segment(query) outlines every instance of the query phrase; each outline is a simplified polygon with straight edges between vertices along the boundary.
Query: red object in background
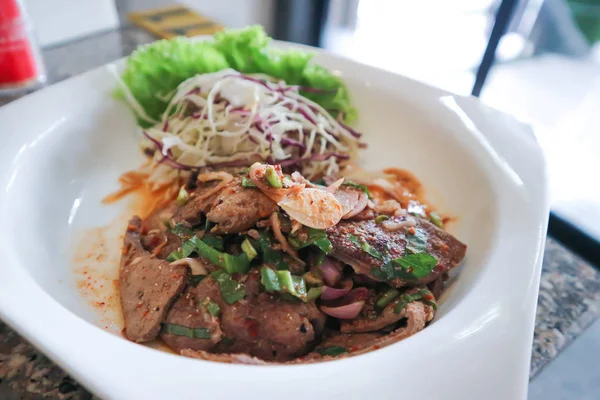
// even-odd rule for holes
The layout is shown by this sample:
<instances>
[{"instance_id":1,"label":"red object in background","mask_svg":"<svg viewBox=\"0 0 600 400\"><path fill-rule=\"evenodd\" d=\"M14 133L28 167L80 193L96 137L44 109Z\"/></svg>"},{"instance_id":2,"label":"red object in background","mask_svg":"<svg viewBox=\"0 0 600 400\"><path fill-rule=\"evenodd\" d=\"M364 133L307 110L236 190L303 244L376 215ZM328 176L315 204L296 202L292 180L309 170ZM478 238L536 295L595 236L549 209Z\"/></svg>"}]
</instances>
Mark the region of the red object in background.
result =
<instances>
[{"instance_id":1,"label":"red object in background","mask_svg":"<svg viewBox=\"0 0 600 400\"><path fill-rule=\"evenodd\" d=\"M24 14L22 4L17 0L0 0L0 92L4 89L26 89L41 82L44 76L43 68L39 63L37 55L37 49L32 39L31 31Z\"/></svg>"}]
</instances>

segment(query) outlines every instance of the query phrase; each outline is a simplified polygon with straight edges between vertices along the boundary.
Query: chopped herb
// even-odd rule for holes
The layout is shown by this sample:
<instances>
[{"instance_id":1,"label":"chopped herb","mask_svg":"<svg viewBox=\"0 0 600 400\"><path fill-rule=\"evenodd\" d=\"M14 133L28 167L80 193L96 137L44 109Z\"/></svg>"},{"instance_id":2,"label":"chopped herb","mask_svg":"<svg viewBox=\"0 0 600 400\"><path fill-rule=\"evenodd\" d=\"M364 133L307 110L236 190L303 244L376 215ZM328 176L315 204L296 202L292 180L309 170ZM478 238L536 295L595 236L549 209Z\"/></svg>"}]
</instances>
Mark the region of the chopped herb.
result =
<instances>
[{"instance_id":1,"label":"chopped herb","mask_svg":"<svg viewBox=\"0 0 600 400\"><path fill-rule=\"evenodd\" d=\"M424 299L423 302L424 303L430 306L435 310L437 310L438 307L436 302L432 301L433 300L428 300Z\"/></svg>"},{"instance_id":2,"label":"chopped herb","mask_svg":"<svg viewBox=\"0 0 600 400\"><path fill-rule=\"evenodd\" d=\"M245 188L253 188L257 187L255 183L247 177L242 177L241 186Z\"/></svg>"},{"instance_id":3,"label":"chopped herb","mask_svg":"<svg viewBox=\"0 0 600 400\"><path fill-rule=\"evenodd\" d=\"M421 253L417 254L409 254L389 261L379 267L372 270L373 275L384 280L390 280L396 278L407 280L416 280L428 276L437 264L437 259L429 254L425 253Z\"/></svg>"},{"instance_id":4,"label":"chopped herb","mask_svg":"<svg viewBox=\"0 0 600 400\"><path fill-rule=\"evenodd\" d=\"M262 257L262 261L266 264L275 266L277 270L288 270L289 266L284 257L284 253L280 251L272 249L272 239L270 235L265 231L260 233L259 242L259 246Z\"/></svg>"},{"instance_id":5,"label":"chopped herb","mask_svg":"<svg viewBox=\"0 0 600 400\"><path fill-rule=\"evenodd\" d=\"M409 271L415 278L419 279L428 276L437 264L437 259L429 254L425 253L421 253L417 254L410 254L393 260L393 262L400 265L404 270Z\"/></svg>"},{"instance_id":6,"label":"chopped herb","mask_svg":"<svg viewBox=\"0 0 600 400\"><path fill-rule=\"evenodd\" d=\"M210 220L206 219L205 221L204 232L208 232L209 231L214 227L215 223L211 222Z\"/></svg>"},{"instance_id":7,"label":"chopped herb","mask_svg":"<svg viewBox=\"0 0 600 400\"><path fill-rule=\"evenodd\" d=\"M184 206L189 200L189 194L185 188L185 186L181 186L180 190L176 199L176 204L179 206Z\"/></svg>"},{"instance_id":8,"label":"chopped herb","mask_svg":"<svg viewBox=\"0 0 600 400\"><path fill-rule=\"evenodd\" d=\"M414 234L410 235L410 234L406 236L407 241L406 248L407 253L414 254L423 253L427 253L427 242L428 236L426 231L417 227Z\"/></svg>"},{"instance_id":9,"label":"chopped herb","mask_svg":"<svg viewBox=\"0 0 600 400\"><path fill-rule=\"evenodd\" d=\"M312 181L313 184L321 186L326 186L326 183L324 179L322 178L320 178L314 181Z\"/></svg>"},{"instance_id":10,"label":"chopped herb","mask_svg":"<svg viewBox=\"0 0 600 400\"><path fill-rule=\"evenodd\" d=\"M304 301L306 301L307 293L306 286L305 282L302 277L296 276L292 276L292 282L293 288L295 293L290 293L292 294L300 299ZM278 274L284 272L282 273L287 273L290 271L278 271Z\"/></svg>"},{"instance_id":11,"label":"chopped herb","mask_svg":"<svg viewBox=\"0 0 600 400\"><path fill-rule=\"evenodd\" d=\"M265 178L267 182L268 185L273 188L282 188L283 184L281 179L274 167L270 166L267 166L265 172Z\"/></svg>"},{"instance_id":12,"label":"chopped herb","mask_svg":"<svg viewBox=\"0 0 600 400\"><path fill-rule=\"evenodd\" d=\"M362 242L361 245L361 249L373 257L382 260L383 258L382 254L366 242Z\"/></svg>"},{"instance_id":13,"label":"chopped herb","mask_svg":"<svg viewBox=\"0 0 600 400\"><path fill-rule=\"evenodd\" d=\"M389 261L378 267L372 269L372 274L376 277L382 280L386 281L391 280L397 277L396 272L394 268L394 264L390 261Z\"/></svg>"},{"instance_id":14,"label":"chopped herb","mask_svg":"<svg viewBox=\"0 0 600 400\"><path fill-rule=\"evenodd\" d=\"M217 250L222 251L224 250L224 243L223 238L216 236L215 236L208 234L204 234L203 238L202 236L202 241L211 247Z\"/></svg>"},{"instance_id":15,"label":"chopped herb","mask_svg":"<svg viewBox=\"0 0 600 400\"><path fill-rule=\"evenodd\" d=\"M356 235L350 234L349 236L348 234L348 239L353 243L360 247L360 241Z\"/></svg>"},{"instance_id":16,"label":"chopped herb","mask_svg":"<svg viewBox=\"0 0 600 400\"><path fill-rule=\"evenodd\" d=\"M397 289L391 288L390 288L379 297L376 302L376 306L381 309L386 307L386 306L400 295L400 293Z\"/></svg>"},{"instance_id":17,"label":"chopped herb","mask_svg":"<svg viewBox=\"0 0 600 400\"><path fill-rule=\"evenodd\" d=\"M326 254L327 253L322 252L318 252L314 257L311 264L314 267L320 267L323 262L325 258Z\"/></svg>"},{"instance_id":18,"label":"chopped herb","mask_svg":"<svg viewBox=\"0 0 600 400\"><path fill-rule=\"evenodd\" d=\"M193 238L196 248L198 254L206 259L213 264L223 269L229 273L246 273L250 266L250 261L247 255L244 253L237 255L233 255L218 251L212 248L202 241L196 238Z\"/></svg>"},{"instance_id":19,"label":"chopped herb","mask_svg":"<svg viewBox=\"0 0 600 400\"><path fill-rule=\"evenodd\" d=\"M329 346L331 347L319 348L315 350L315 351L321 355L324 356L335 356L333 357L346 353L348 353L348 351L345 347L339 346Z\"/></svg>"},{"instance_id":20,"label":"chopped herb","mask_svg":"<svg viewBox=\"0 0 600 400\"><path fill-rule=\"evenodd\" d=\"M307 301L310 302L317 300L321 295L322 293L322 288L320 287L314 287L309 290L307 294Z\"/></svg>"},{"instance_id":21,"label":"chopped herb","mask_svg":"<svg viewBox=\"0 0 600 400\"><path fill-rule=\"evenodd\" d=\"M443 220L439 214L435 212L431 212L429 215L431 223L440 228L443 228L444 226Z\"/></svg>"},{"instance_id":22,"label":"chopped herb","mask_svg":"<svg viewBox=\"0 0 600 400\"><path fill-rule=\"evenodd\" d=\"M362 250L370 255L375 258L381 260L383 259L383 255L369 244L365 241L360 240L357 236L350 234L348 237L350 241L362 249Z\"/></svg>"},{"instance_id":23,"label":"chopped herb","mask_svg":"<svg viewBox=\"0 0 600 400\"><path fill-rule=\"evenodd\" d=\"M245 253L250 261L252 261L258 254L256 250L253 246L251 242L246 238L242 243L241 247L243 252Z\"/></svg>"},{"instance_id":24,"label":"chopped herb","mask_svg":"<svg viewBox=\"0 0 600 400\"><path fill-rule=\"evenodd\" d=\"M167 256L167 261L172 262L180 259L187 258L190 254L196 250L195 241L194 239L199 239L195 236L194 238L184 242L180 248L173 251Z\"/></svg>"},{"instance_id":25,"label":"chopped herb","mask_svg":"<svg viewBox=\"0 0 600 400\"><path fill-rule=\"evenodd\" d=\"M181 238L190 238L195 235L193 230L185 225L181 224L178 224L170 230L175 235Z\"/></svg>"},{"instance_id":26,"label":"chopped herb","mask_svg":"<svg viewBox=\"0 0 600 400\"><path fill-rule=\"evenodd\" d=\"M375 219L375 223L380 224L384 221L390 219L390 217L386 215L378 215Z\"/></svg>"},{"instance_id":27,"label":"chopped herb","mask_svg":"<svg viewBox=\"0 0 600 400\"><path fill-rule=\"evenodd\" d=\"M180 249L175 250L168 255L167 260L170 261L174 261L179 259L188 257L194 251L200 256L206 259L213 264L225 270L229 273L246 273L248 270L250 265L250 261L245 253L238 255L231 255L217 250L197 237L194 237L183 243Z\"/></svg>"},{"instance_id":28,"label":"chopped herb","mask_svg":"<svg viewBox=\"0 0 600 400\"><path fill-rule=\"evenodd\" d=\"M422 289L417 292L413 294L409 294L407 293L402 295L397 303L394 308L394 313L399 313L411 302L422 300L426 295L430 293L428 289Z\"/></svg>"},{"instance_id":29,"label":"chopped herb","mask_svg":"<svg viewBox=\"0 0 600 400\"><path fill-rule=\"evenodd\" d=\"M207 276L204 275L190 275L188 279L188 283L191 285L195 287Z\"/></svg>"},{"instance_id":30,"label":"chopped herb","mask_svg":"<svg viewBox=\"0 0 600 400\"><path fill-rule=\"evenodd\" d=\"M262 267L260 271L261 275L261 282L267 291L281 291L281 287L279 283L279 280L275 271L269 268Z\"/></svg>"},{"instance_id":31,"label":"chopped herb","mask_svg":"<svg viewBox=\"0 0 600 400\"><path fill-rule=\"evenodd\" d=\"M173 251L167 256L166 260L170 262L172 262L180 259L183 258L181 248Z\"/></svg>"},{"instance_id":32,"label":"chopped herb","mask_svg":"<svg viewBox=\"0 0 600 400\"><path fill-rule=\"evenodd\" d=\"M282 299L288 302L297 303L301 303L305 300L302 300L288 293L282 293L281 296Z\"/></svg>"},{"instance_id":33,"label":"chopped herb","mask_svg":"<svg viewBox=\"0 0 600 400\"><path fill-rule=\"evenodd\" d=\"M210 331L206 328L192 328L170 323L163 323L163 329L164 333L176 335L181 336L185 336L191 338L210 339L211 337Z\"/></svg>"},{"instance_id":34,"label":"chopped herb","mask_svg":"<svg viewBox=\"0 0 600 400\"><path fill-rule=\"evenodd\" d=\"M303 275L305 281L308 286L318 286L323 285L323 281L321 276L319 276L316 272L312 271L309 271Z\"/></svg>"},{"instance_id":35,"label":"chopped herb","mask_svg":"<svg viewBox=\"0 0 600 400\"><path fill-rule=\"evenodd\" d=\"M220 308L218 304L210 300L210 298L206 298L204 302L205 304L205 306L208 311L212 316L216 316L219 314L220 310Z\"/></svg>"},{"instance_id":36,"label":"chopped herb","mask_svg":"<svg viewBox=\"0 0 600 400\"><path fill-rule=\"evenodd\" d=\"M261 277L261 282L267 291L272 292L276 292L287 293L304 301L306 301L307 297L306 285L304 279L301 277L292 275L290 271L283 270L277 271L267 267L263 267L260 269Z\"/></svg>"},{"instance_id":37,"label":"chopped herb","mask_svg":"<svg viewBox=\"0 0 600 400\"><path fill-rule=\"evenodd\" d=\"M343 186L347 186L355 188L360 190L366 194L369 198L370 199L372 198L371 194L369 190L366 185L360 184L355 183L351 181L346 181L341 185Z\"/></svg>"},{"instance_id":38,"label":"chopped herb","mask_svg":"<svg viewBox=\"0 0 600 400\"><path fill-rule=\"evenodd\" d=\"M307 237L306 241L300 241L297 237L292 235L288 236L288 242L296 249L301 249L313 245L319 248L323 252L328 254L332 249L332 245L327 236L325 230L316 229L312 228L306 228Z\"/></svg>"},{"instance_id":39,"label":"chopped herb","mask_svg":"<svg viewBox=\"0 0 600 400\"><path fill-rule=\"evenodd\" d=\"M246 294L246 292L243 284L234 279L226 272L222 270L217 270L210 274L216 280L219 285L222 296L226 303L230 305L244 298Z\"/></svg>"},{"instance_id":40,"label":"chopped herb","mask_svg":"<svg viewBox=\"0 0 600 400\"><path fill-rule=\"evenodd\" d=\"M226 337L223 337L219 343L225 345L229 345L234 343L235 342L234 339Z\"/></svg>"}]
</instances>

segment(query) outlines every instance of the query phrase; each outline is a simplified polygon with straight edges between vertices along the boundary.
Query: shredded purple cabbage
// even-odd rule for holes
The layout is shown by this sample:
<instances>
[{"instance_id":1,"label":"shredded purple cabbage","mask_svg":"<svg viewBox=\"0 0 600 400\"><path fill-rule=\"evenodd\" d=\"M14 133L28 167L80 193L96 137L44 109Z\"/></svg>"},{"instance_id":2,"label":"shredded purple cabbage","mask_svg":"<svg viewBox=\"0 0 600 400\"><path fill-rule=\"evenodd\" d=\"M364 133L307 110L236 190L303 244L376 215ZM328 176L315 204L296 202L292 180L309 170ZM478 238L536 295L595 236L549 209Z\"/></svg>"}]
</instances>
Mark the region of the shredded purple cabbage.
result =
<instances>
[{"instance_id":1,"label":"shredded purple cabbage","mask_svg":"<svg viewBox=\"0 0 600 400\"><path fill-rule=\"evenodd\" d=\"M341 121L338 121L339 124L347 130L356 138L361 138L362 136L362 134L356 131Z\"/></svg>"},{"instance_id":2,"label":"shredded purple cabbage","mask_svg":"<svg viewBox=\"0 0 600 400\"><path fill-rule=\"evenodd\" d=\"M196 170L203 167L241 167L250 165L255 161L265 161L257 154L249 158L218 163L207 164L201 167L185 164L175 160L170 150L165 155L163 151L164 147L162 142L151 137L147 132L143 131L144 136L159 150L162 156L158 163L166 162L174 168L181 170ZM281 86L274 88L265 81L245 75L232 75L226 77L234 77L250 81L259 84L268 90L282 96L285 92L292 91L296 92L301 91L309 93L335 93L336 89L320 89L302 86ZM278 161L274 159L272 155L268 156L266 161L271 164L279 164L285 167L313 161L324 161L333 157L339 160L348 160L350 156L334 152L318 154L303 158L299 157ZM269 142L272 150L273 137L271 133L271 125L279 123L279 119L271 124L257 116L252 126L262 133ZM290 110L297 112L313 124L318 124L304 107L316 113L320 112L317 108L299 99L298 100L302 107L294 107L287 105ZM299 148L304 152L307 148L305 144L297 140L285 137L281 139L281 145ZM249 115L248 111L242 106L230 108L230 112ZM361 134L340 121L337 121L356 138L360 138ZM201 88L197 87L190 90L186 95L201 93ZM215 103L222 102L229 104L227 100L216 94ZM169 127L168 119L163 123L162 130L166 133ZM326 132L338 141L340 137L327 129ZM196 112L192 114L192 118L197 119L202 117L201 113ZM258 143L255 138L249 135L251 142ZM365 143L359 143L360 148L366 147ZM207 119L206 114L202 118Z\"/></svg>"},{"instance_id":3,"label":"shredded purple cabbage","mask_svg":"<svg viewBox=\"0 0 600 400\"><path fill-rule=\"evenodd\" d=\"M306 145L305 145L302 143L293 139L285 138L281 138L280 142L281 142L282 145L287 145L300 148L302 151L306 150Z\"/></svg>"}]
</instances>

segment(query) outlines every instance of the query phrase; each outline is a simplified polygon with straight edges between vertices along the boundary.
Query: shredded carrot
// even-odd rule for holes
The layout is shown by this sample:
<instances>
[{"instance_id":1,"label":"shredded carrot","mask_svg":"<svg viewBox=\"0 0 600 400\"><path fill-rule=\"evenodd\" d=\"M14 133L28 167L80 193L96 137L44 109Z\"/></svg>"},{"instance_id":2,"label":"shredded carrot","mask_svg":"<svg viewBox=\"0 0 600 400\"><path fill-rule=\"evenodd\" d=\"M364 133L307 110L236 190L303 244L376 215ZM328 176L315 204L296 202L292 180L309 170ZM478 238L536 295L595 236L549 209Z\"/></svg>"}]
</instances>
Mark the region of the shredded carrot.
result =
<instances>
[{"instance_id":1,"label":"shredded carrot","mask_svg":"<svg viewBox=\"0 0 600 400\"><path fill-rule=\"evenodd\" d=\"M157 256L167 244L167 242L168 241L164 240L157 246L156 246L152 252L153 255Z\"/></svg>"},{"instance_id":2,"label":"shredded carrot","mask_svg":"<svg viewBox=\"0 0 600 400\"><path fill-rule=\"evenodd\" d=\"M119 179L120 189L115 192L108 195L101 201L105 204L110 204L121 200L130 195L135 194L139 201L141 200L137 213L140 217L144 218L159 209L163 208L175 199L178 193L179 188L183 183L183 179L181 176L170 182L159 184L150 181L150 176L148 172L141 171L150 165L150 161L147 161L137 170L125 172Z\"/></svg>"},{"instance_id":3,"label":"shredded carrot","mask_svg":"<svg viewBox=\"0 0 600 400\"><path fill-rule=\"evenodd\" d=\"M104 198L102 201L103 204L110 204L118 201L125 197L137 189L136 187L130 186L128 187L124 187L120 189L116 192L112 193Z\"/></svg>"}]
</instances>

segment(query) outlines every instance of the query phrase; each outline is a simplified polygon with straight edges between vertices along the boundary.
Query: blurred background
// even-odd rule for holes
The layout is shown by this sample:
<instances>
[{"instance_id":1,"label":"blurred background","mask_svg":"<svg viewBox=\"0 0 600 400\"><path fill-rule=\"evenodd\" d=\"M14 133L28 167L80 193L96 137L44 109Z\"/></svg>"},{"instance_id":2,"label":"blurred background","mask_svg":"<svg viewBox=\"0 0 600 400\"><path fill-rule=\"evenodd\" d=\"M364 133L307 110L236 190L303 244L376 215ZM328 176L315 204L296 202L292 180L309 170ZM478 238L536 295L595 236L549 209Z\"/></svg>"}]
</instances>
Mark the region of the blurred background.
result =
<instances>
[{"instance_id":1,"label":"blurred background","mask_svg":"<svg viewBox=\"0 0 600 400\"><path fill-rule=\"evenodd\" d=\"M550 233L593 263L600 264L600 192L596 184L596 176L600 169L600 118L597 111L600 98L600 0L342 0L186 0L181 3L224 26L239 27L259 23L275 38L322 47L355 60L399 73L458 94L475 94L488 104L507 112L532 125L547 156L551 182L552 216ZM164 7L174 3L166 0L23 0L42 47L51 48L65 42L129 24L128 13L135 11Z\"/></svg>"},{"instance_id":2,"label":"blurred background","mask_svg":"<svg viewBox=\"0 0 600 400\"><path fill-rule=\"evenodd\" d=\"M547 158L551 201L550 235L595 266L600 266L600 191L598 183L600 166L600 0L228 0L182 0L178 2L220 26L236 28L259 23L275 38L321 47L354 60L398 73L457 94L478 96L486 103L532 125ZM34 28L46 63L53 64L51 81L56 81L126 55L138 44L152 41L160 35L135 28L130 14L175 5L170 0L22 0ZM600 382L595 364L600 352L600 325L598 321L554 362L531 382L530 395L531 399L600 399ZM202 23L172 31L179 34L209 33L216 25ZM558 292L550 300L554 303L577 303L576 297ZM555 334L561 348L567 341L560 325L545 327ZM72 52L83 53L76 64L65 65ZM576 283L572 293L598 292ZM104 52L94 52L94 45L102 38ZM542 279L542 296L547 287L551 277ZM584 306L595 315L599 312L591 303ZM115 30L128 31L129 35L114 35ZM582 330L590 323L577 320ZM572 316L560 315L562 321ZM553 262L546 257L547 266Z\"/></svg>"}]
</instances>

